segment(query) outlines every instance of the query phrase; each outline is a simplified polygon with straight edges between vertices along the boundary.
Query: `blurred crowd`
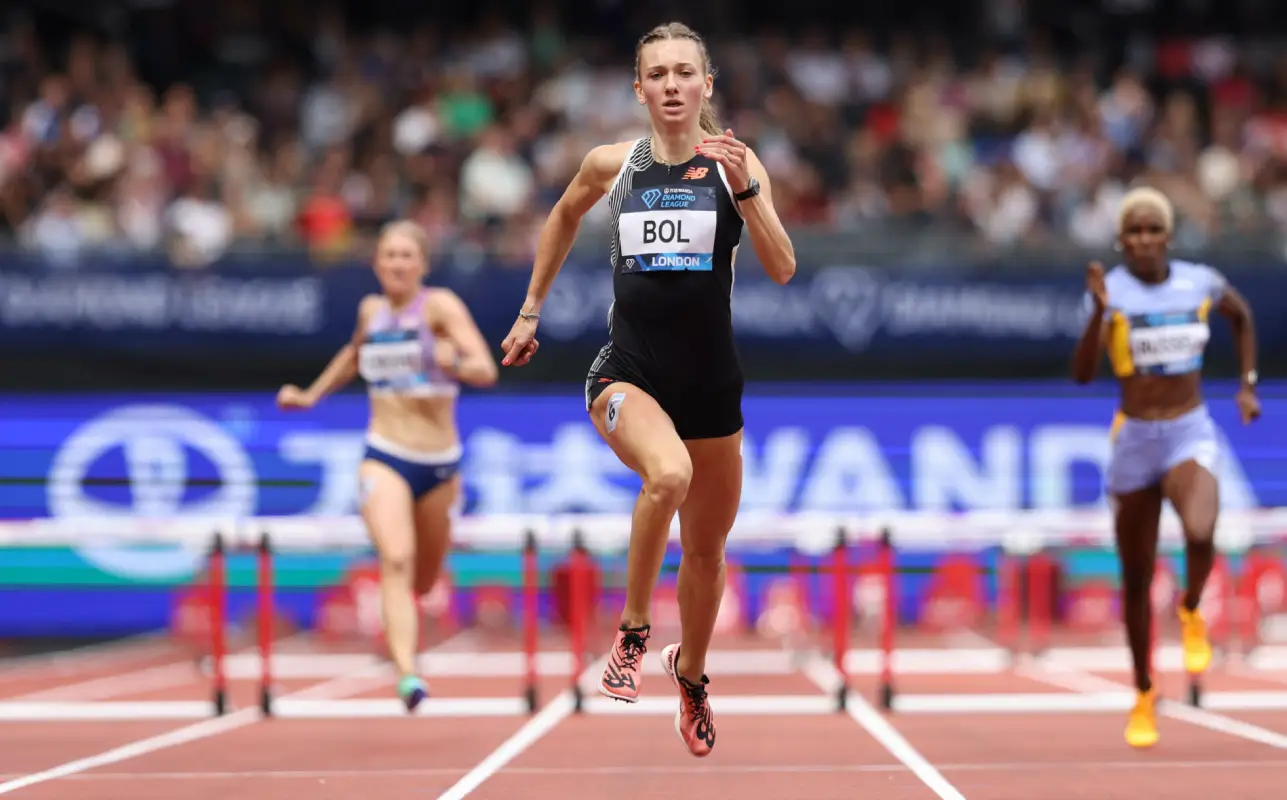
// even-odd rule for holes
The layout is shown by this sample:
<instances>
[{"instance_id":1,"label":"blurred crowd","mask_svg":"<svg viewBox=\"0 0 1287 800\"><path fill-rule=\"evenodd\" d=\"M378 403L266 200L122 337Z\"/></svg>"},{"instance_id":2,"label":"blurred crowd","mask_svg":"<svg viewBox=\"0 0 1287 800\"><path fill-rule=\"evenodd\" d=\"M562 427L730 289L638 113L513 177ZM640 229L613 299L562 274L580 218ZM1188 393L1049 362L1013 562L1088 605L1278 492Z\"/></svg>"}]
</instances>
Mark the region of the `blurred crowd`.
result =
<instances>
[{"instance_id":1,"label":"blurred crowd","mask_svg":"<svg viewBox=\"0 0 1287 800\"><path fill-rule=\"evenodd\" d=\"M359 30L337 12L297 3L287 26L262 18L270 4L235 0L204 21L199 49L163 21L125 38L90 30L48 31L17 18L0 36L0 231L58 264L73 264L85 252L164 250L179 265L201 266L236 248L303 247L321 264L363 253L379 224L404 215L426 226L438 250L477 253L518 265L529 263L541 222L592 145L647 134L647 117L632 95L633 54L617 42L571 34L553 11L537 5L519 32L500 14L484 18L469 35L445 35L433 25ZM717 71L716 106L723 122L756 148L772 177L775 202L788 227L950 231L999 249L1062 242L1095 249L1112 245L1119 197L1134 182L1151 182L1174 199L1187 244L1287 231L1287 49L1257 49L1224 37L1160 39L1115 59L1069 52L1039 35L1025 35L1019 45L963 51L931 36L847 29L708 40ZM602 203L586 226L604 222Z\"/></svg>"}]
</instances>

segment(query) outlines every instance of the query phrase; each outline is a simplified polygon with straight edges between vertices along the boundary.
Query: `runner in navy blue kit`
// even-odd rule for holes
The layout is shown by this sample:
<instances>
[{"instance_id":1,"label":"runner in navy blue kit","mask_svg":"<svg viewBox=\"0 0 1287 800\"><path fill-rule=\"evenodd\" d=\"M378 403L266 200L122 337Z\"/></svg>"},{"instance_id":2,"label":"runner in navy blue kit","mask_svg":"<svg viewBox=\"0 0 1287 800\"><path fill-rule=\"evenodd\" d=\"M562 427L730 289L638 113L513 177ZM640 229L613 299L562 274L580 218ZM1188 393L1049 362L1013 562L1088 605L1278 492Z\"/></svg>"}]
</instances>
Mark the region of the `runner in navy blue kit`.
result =
<instances>
[{"instance_id":1,"label":"runner in navy blue kit","mask_svg":"<svg viewBox=\"0 0 1287 800\"><path fill-rule=\"evenodd\" d=\"M428 696L428 687L417 672L418 620L417 598L428 594L437 583L451 543L453 519L461 494L459 467L462 451L456 413L460 383L482 388L496 382L498 368L469 310L453 291L422 285L429 270L430 245L425 231L416 223L401 219L383 227L376 246L374 269L382 292L359 301L355 333L309 387L283 386L276 400L282 409L309 410L360 375L368 385L370 409L365 451L358 469L360 512L379 556L381 612L389 654L398 671L398 692L410 712Z\"/></svg>"},{"instance_id":2,"label":"runner in navy blue kit","mask_svg":"<svg viewBox=\"0 0 1287 800\"><path fill-rule=\"evenodd\" d=\"M710 106L714 79L703 40L684 24L672 23L654 28L641 38L636 49L636 95L651 115L652 137L593 148L542 229L527 299L512 330L502 344L504 366L526 365L538 348L536 334L541 307L572 244L583 216L607 193L615 232L611 255L615 295L608 322L610 339L597 356L586 379L586 406L596 428L624 464L640 475L643 487L633 514L625 608L599 691L621 701L636 702L642 685L641 657L647 649L651 601L675 512L679 514L683 550L678 579L682 641L663 648L662 661L681 697L675 728L693 756L707 756L716 739L708 701L705 661L725 584L724 545L740 504L743 376L733 336L730 307L734 262L744 225L763 269L781 285L796 271L793 247L773 208L768 176L756 155L729 130L721 130Z\"/></svg>"}]
</instances>

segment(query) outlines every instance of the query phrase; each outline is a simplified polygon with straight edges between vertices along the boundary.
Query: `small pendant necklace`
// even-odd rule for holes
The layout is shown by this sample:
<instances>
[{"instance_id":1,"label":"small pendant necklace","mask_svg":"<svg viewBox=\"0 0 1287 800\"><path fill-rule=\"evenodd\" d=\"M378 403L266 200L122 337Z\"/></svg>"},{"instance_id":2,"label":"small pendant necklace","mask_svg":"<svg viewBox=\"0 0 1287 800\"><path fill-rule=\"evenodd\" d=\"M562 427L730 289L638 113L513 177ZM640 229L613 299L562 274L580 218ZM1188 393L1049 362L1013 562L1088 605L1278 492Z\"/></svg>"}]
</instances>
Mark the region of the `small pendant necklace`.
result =
<instances>
[{"instance_id":1,"label":"small pendant necklace","mask_svg":"<svg viewBox=\"0 0 1287 800\"><path fill-rule=\"evenodd\" d=\"M669 175L674 168L674 167L678 166L678 162L671 162L664 159L659 156L652 140L650 140L650 147L652 154L653 160L657 163L666 167Z\"/></svg>"}]
</instances>

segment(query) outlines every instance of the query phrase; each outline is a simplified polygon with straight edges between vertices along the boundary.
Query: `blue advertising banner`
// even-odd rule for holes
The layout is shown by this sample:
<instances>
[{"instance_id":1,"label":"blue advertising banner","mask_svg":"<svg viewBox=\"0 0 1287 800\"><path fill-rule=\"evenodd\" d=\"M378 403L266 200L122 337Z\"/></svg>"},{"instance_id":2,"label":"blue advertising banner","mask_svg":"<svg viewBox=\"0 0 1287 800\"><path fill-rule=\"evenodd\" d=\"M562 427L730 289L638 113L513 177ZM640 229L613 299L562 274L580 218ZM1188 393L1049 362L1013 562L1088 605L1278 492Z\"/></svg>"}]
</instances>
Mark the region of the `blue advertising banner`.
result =
<instances>
[{"instance_id":1,"label":"blue advertising banner","mask_svg":"<svg viewBox=\"0 0 1287 800\"><path fill-rule=\"evenodd\" d=\"M1109 383L1083 388L1068 384L941 384L811 387L798 393L751 388L747 395L744 509L771 511L969 510L1097 506L1104 502L1101 486L1114 400ZM0 519L206 516L343 515L355 510L357 464L363 449L366 403L360 395L334 396L308 414L279 412L267 394L166 394L162 395L0 396ZM594 433L576 391L538 395L466 395L460 404L467 510L477 513L629 512L639 485ZM182 550L149 552L94 546L91 540L76 548L34 545L0 552L0 636L99 635L135 633L166 627L200 565L200 553ZM1205 388L1225 446L1218 470L1225 507L1287 506L1287 425L1279 412L1287 385L1269 385L1262 392L1266 416L1253 427L1240 424L1231 399L1235 386L1212 381ZM318 626L326 600L356 564L352 556L337 552L282 557L280 605L299 625ZM472 569L513 586L519 563L511 554L456 554L450 566L462 590ZM234 620L253 616L254 557L245 554L230 561ZM920 619L935 591L946 591L932 575L907 576L898 599L901 619ZM772 579L747 576L746 613L758 614ZM943 552L900 553L903 565L926 570L943 566ZM741 564L781 565L781 551L734 554ZM1093 552L1093 570L1114 576L1112 557ZM978 555L982 565L993 564L991 552Z\"/></svg>"},{"instance_id":2,"label":"blue advertising banner","mask_svg":"<svg viewBox=\"0 0 1287 800\"><path fill-rule=\"evenodd\" d=\"M348 266L318 270L296 263L263 262L194 272L172 270L159 263L102 263L71 272L0 267L0 350L7 357L36 353L113 354L162 361L212 359L246 364L326 359L351 336L359 297L378 288L369 268ZM900 275L853 264L803 268L787 286L776 285L752 264L738 270L733 302L735 326L744 357L753 364L760 360L835 366L836 358L900 365L1014 365L1018 375L1040 362L1062 373L1081 325L1082 279L1076 274L1027 273L993 277L924 273ZM605 265L567 264L556 281L541 318L542 369L556 367L583 374L592 352L607 339L606 320L612 293L610 270ZM433 274L430 282L456 290L469 305L488 341L498 344L512 324L530 279L527 271L483 265L477 269L450 268ZM1262 351L1271 360L1287 346L1287 295L1275 270L1232 270L1227 275L1255 303ZM1233 362L1226 325L1216 322L1208 363L1225 366ZM571 356L567 365L558 363L559 354Z\"/></svg>"},{"instance_id":3,"label":"blue advertising banner","mask_svg":"<svg viewBox=\"0 0 1287 800\"><path fill-rule=\"evenodd\" d=\"M1108 431L1116 401L1104 385L1090 389L1062 383L1046 385L851 387L801 397L751 388L746 401L744 508L775 512L1063 508L1104 503L1101 474L1109 452ZM0 517L217 515L232 517L293 514L340 515L354 511L357 466L363 452L367 402L360 394L336 395L309 413L278 411L269 393L135 396L11 396L0 398ZM483 513L629 512L639 484L595 434L577 390L538 395L471 394L461 398L458 416L464 441L463 475L468 511ZM1264 388L1265 418L1250 427L1239 423L1232 399L1234 385L1211 382L1205 390L1225 444L1220 474L1226 506L1287 505L1287 423L1276 409L1287 388Z\"/></svg>"}]
</instances>

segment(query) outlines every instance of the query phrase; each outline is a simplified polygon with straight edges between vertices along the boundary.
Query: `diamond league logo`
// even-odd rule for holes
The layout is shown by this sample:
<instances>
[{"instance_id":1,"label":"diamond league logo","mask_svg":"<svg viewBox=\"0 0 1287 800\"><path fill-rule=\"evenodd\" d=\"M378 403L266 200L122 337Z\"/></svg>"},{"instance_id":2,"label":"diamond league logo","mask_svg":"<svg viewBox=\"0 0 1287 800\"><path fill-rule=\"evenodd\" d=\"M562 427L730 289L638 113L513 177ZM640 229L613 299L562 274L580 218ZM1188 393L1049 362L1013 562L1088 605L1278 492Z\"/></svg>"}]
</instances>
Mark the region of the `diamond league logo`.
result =
<instances>
[{"instance_id":1,"label":"diamond league logo","mask_svg":"<svg viewBox=\"0 0 1287 800\"><path fill-rule=\"evenodd\" d=\"M880 278L867 269L859 267L829 267L819 270L814 276L809 287L811 303L816 317L836 338L841 345L852 351L860 351L868 345L881 324L880 305L882 287Z\"/></svg>"},{"instance_id":2,"label":"diamond league logo","mask_svg":"<svg viewBox=\"0 0 1287 800\"><path fill-rule=\"evenodd\" d=\"M47 483L47 500L51 516L95 519L126 518L162 519L179 517L238 518L253 515L257 498L254 467L240 442L206 417L185 408L169 405L134 405L115 409L80 426L63 444L53 461ZM123 547L78 547L78 553L101 569L131 578L156 579L191 574L201 554L177 550L140 550ZM88 494L85 483L93 466L119 450L126 475L120 476L129 486L130 502L114 503ZM213 465L220 482L210 494L199 499L187 501L189 450L199 453Z\"/></svg>"}]
</instances>

